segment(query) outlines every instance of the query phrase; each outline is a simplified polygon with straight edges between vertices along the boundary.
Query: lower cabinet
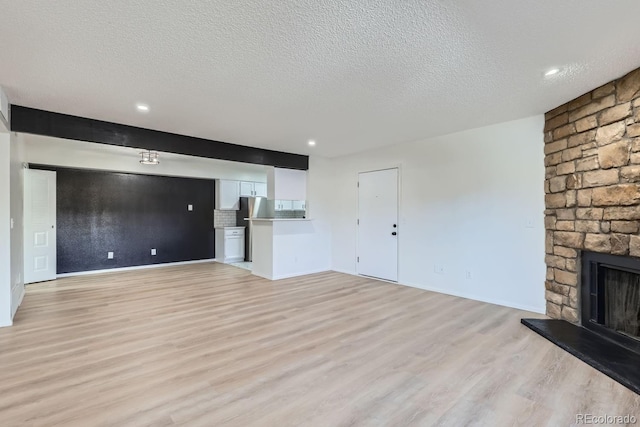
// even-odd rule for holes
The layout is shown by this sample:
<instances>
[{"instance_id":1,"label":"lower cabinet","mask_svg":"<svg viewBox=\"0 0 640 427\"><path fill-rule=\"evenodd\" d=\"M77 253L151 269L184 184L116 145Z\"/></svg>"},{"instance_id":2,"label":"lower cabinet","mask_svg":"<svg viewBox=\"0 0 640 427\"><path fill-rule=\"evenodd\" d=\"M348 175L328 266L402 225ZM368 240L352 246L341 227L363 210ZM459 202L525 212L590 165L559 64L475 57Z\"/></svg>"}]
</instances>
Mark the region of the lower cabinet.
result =
<instances>
[{"instance_id":1,"label":"lower cabinet","mask_svg":"<svg viewBox=\"0 0 640 427\"><path fill-rule=\"evenodd\" d=\"M245 257L245 227L226 227L224 228L219 228L215 230L215 251L216 259L220 262L226 263L233 262L244 261Z\"/></svg>"}]
</instances>

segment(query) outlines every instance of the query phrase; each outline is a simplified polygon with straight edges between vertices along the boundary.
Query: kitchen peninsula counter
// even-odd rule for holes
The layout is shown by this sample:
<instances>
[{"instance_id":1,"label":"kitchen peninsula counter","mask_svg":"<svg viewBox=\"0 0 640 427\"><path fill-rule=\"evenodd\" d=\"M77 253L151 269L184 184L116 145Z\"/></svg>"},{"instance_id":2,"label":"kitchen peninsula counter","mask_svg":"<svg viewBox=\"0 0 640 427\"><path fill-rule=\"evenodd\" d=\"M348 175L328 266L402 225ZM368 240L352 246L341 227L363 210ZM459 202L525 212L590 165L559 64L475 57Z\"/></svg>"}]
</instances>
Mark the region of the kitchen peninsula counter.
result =
<instances>
[{"instance_id":1,"label":"kitchen peninsula counter","mask_svg":"<svg viewBox=\"0 0 640 427\"><path fill-rule=\"evenodd\" d=\"M252 218L252 274L272 280L280 279L315 273L318 272L314 249L318 236L315 225L313 220L305 218Z\"/></svg>"}]
</instances>

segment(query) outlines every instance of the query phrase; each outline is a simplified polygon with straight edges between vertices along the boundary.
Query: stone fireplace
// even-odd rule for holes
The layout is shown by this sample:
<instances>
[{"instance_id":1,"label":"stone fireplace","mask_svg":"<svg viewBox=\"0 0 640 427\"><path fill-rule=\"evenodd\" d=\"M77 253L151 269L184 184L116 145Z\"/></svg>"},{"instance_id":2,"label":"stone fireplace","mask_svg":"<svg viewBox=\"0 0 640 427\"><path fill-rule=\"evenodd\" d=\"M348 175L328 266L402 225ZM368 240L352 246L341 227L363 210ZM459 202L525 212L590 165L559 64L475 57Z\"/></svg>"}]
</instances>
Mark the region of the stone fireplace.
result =
<instances>
[{"instance_id":1,"label":"stone fireplace","mask_svg":"<svg viewBox=\"0 0 640 427\"><path fill-rule=\"evenodd\" d=\"M617 80L611 82L545 114L545 184L546 280L545 284L546 312L549 317L584 324L585 317L581 315L581 302L590 296L580 296L582 252L624 256L634 259L640 258L640 68ZM619 279L626 280L622 273L604 272Z\"/></svg>"}]
</instances>

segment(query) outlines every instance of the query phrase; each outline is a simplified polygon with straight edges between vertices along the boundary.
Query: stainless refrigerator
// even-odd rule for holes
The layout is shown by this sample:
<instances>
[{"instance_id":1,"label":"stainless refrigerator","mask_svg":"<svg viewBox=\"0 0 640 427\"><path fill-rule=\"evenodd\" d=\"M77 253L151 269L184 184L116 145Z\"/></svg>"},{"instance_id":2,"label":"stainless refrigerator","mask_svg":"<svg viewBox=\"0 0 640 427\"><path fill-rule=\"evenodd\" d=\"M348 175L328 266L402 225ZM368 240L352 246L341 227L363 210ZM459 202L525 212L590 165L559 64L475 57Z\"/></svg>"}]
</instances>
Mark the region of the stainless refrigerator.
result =
<instances>
[{"instance_id":1,"label":"stainless refrigerator","mask_svg":"<svg viewBox=\"0 0 640 427\"><path fill-rule=\"evenodd\" d=\"M246 218L257 218L266 217L267 209L267 199L263 197L240 197L240 208L237 212L236 222L237 226L245 226L245 261L252 261L252 232L251 221L246 220Z\"/></svg>"}]
</instances>

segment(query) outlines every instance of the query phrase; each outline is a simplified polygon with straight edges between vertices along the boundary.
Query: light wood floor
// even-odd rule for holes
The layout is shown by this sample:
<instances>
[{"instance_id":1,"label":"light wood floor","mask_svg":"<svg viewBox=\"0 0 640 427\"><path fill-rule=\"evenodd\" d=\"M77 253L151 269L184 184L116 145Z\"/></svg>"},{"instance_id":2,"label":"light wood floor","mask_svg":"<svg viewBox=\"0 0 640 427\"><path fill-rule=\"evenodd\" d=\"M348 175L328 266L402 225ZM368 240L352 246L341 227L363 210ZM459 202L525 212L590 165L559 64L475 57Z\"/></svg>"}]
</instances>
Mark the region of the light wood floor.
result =
<instances>
[{"instance_id":1,"label":"light wood floor","mask_svg":"<svg viewBox=\"0 0 640 427\"><path fill-rule=\"evenodd\" d=\"M211 263L62 279L29 286L13 327L0 330L0 426L223 426L335 426L358 425L403 426L407 425L566 426L574 422L576 413L640 415L640 397L519 324L519 319L531 313L336 273L325 273L274 282L260 279L237 267Z\"/></svg>"}]
</instances>

